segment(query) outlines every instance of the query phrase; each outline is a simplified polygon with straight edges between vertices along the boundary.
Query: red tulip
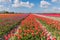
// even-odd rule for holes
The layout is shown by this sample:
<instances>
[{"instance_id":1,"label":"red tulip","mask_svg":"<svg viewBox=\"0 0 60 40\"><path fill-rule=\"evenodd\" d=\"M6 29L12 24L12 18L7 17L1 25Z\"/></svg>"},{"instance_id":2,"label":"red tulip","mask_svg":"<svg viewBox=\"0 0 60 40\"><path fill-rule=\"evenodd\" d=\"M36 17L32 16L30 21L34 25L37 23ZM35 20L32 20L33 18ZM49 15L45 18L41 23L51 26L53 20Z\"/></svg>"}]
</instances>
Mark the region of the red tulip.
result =
<instances>
[{"instance_id":1,"label":"red tulip","mask_svg":"<svg viewBox=\"0 0 60 40\"><path fill-rule=\"evenodd\" d=\"M36 32L36 35L40 34L38 33L40 32Z\"/></svg>"},{"instance_id":2,"label":"red tulip","mask_svg":"<svg viewBox=\"0 0 60 40\"><path fill-rule=\"evenodd\" d=\"M22 32L22 30L18 29L18 33L21 34Z\"/></svg>"},{"instance_id":3,"label":"red tulip","mask_svg":"<svg viewBox=\"0 0 60 40\"><path fill-rule=\"evenodd\" d=\"M36 36L34 35L36 34L32 33L31 32L32 36Z\"/></svg>"},{"instance_id":4,"label":"red tulip","mask_svg":"<svg viewBox=\"0 0 60 40\"><path fill-rule=\"evenodd\" d=\"M25 34L24 32L24 36L27 36L26 32Z\"/></svg>"},{"instance_id":5,"label":"red tulip","mask_svg":"<svg viewBox=\"0 0 60 40\"><path fill-rule=\"evenodd\" d=\"M11 36L9 33L7 37L10 38Z\"/></svg>"},{"instance_id":6,"label":"red tulip","mask_svg":"<svg viewBox=\"0 0 60 40\"><path fill-rule=\"evenodd\" d=\"M58 40L56 38L52 38L52 40Z\"/></svg>"},{"instance_id":7,"label":"red tulip","mask_svg":"<svg viewBox=\"0 0 60 40\"><path fill-rule=\"evenodd\" d=\"M4 36L5 40L8 40L8 38L5 34Z\"/></svg>"}]
</instances>

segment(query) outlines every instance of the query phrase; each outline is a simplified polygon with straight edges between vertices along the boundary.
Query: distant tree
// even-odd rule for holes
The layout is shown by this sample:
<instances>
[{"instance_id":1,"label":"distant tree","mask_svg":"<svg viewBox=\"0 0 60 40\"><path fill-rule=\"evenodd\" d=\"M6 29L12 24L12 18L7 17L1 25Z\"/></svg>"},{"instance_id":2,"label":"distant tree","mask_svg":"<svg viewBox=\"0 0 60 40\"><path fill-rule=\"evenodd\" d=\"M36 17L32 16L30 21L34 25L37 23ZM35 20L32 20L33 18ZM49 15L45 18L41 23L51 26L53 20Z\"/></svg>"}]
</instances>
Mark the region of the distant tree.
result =
<instances>
[{"instance_id":1,"label":"distant tree","mask_svg":"<svg viewBox=\"0 0 60 40\"><path fill-rule=\"evenodd\" d=\"M10 12L13 14L14 14L14 12Z\"/></svg>"},{"instance_id":2,"label":"distant tree","mask_svg":"<svg viewBox=\"0 0 60 40\"><path fill-rule=\"evenodd\" d=\"M5 13L10 13L7 11L5 11Z\"/></svg>"},{"instance_id":3,"label":"distant tree","mask_svg":"<svg viewBox=\"0 0 60 40\"><path fill-rule=\"evenodd\" d=\"M3 10L3 11L0 12L0 14L14 14L14 12L11 12Z\"/></svg>"}]
</instances>

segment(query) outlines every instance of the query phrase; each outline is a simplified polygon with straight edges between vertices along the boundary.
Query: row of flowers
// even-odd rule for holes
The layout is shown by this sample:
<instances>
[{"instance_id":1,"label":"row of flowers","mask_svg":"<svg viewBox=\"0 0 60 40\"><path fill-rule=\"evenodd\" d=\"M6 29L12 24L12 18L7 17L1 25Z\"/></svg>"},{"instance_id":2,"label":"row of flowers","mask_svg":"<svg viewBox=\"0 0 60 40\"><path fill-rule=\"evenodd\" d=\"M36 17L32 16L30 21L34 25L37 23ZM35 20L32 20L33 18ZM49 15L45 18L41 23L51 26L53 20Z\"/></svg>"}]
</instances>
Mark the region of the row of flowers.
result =
<instances>
[{"instance_id":1,"label":"row of flowers","mask_svg":"<svg viewBox=\"0 0 60 40\"><path fill-rule=\"evenodd\" d=\"M10 32L15 26L16 28L16 25L20 24L18 23L22 21L21 20L27 16L29 15L25 14L18 14L20 15L16 14L2 14L4 15L0 15L0 37L2 37L6 34Z\"/></svg>"},{"instance_id":2,"label":"row of flowers","mask_svg":"<svg viewBox=\"0 0 60 40\"><path fill-rule=\"evenodd\" d=\"M51 36L53 35L49 34L51 33L47 31L46 28L44 28L42 24L38 22L33 14L30 14L26 19L21 22L21 26L17 29L15 33L11 33L6 36L4 36L5 38L5 40L55 40L57 39Z\"/></svg>"},{"instance_id":3,"label":"row of flowers","mask_svg":"<svg viewBox=\"0 0 60 40\"><path fill-rule=\"evenodd\" d=\"M59 26L60 22L55 20L51 19L41 16L35 15L35 17L39 20L40 20L41 23L45 26L46 26L46 29L50 32L51 32L52 35L56 37L56 39L59 39L60 35L59 30L60 32L60 24Z\"/></svg>"},{"instance_id":4,"label":"row of flowers","mask_svg":"<svg viewBox=\"0 0 60 40\"><path fill-rule=\"evenodd\" d=\"M41 15L47 16L58 17L60 17L60 14L55 13L57 14L54 13L50 14L52 13L48 14L43 14Z\"/></svg>"},{"instance_id":5,"label":"row of flowers","mask_svg":"<svg viewBox=\"0 0 60 40\"><path fill-rule=\"evenodd\" d=\"M47 25L53 25L50 27L57 28L55 29L60 30L60 21L58 21L51 19L40 16L36 16L36 18L37 18L45 22L46 22Z\"/></svg>"}]
</instances>

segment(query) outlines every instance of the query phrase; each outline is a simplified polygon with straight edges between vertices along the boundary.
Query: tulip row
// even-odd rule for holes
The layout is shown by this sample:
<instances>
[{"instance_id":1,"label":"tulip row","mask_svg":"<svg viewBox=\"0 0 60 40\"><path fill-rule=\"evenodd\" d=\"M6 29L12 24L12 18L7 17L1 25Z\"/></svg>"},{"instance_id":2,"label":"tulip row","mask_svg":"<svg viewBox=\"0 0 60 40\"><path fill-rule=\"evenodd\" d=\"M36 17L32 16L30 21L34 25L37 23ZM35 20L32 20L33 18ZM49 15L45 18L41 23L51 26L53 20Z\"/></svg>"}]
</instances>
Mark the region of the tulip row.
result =
<instances>
[{"instance_id":1,"label":"tulip row","mask_svg":"<svg viewBox=\"0 0 60 40\"><path fill-rule=\"evenodd\" d=\"M26 19L21 22L21 25L12 36L11 34L10 37L6 36L5 39L5 40L56 40L56 38L55 38L50 34L51 33L47 31L45 27L43 27L43 26L40 22L36 20L36 16L35 16L32 14L30 14ZM8 39L6 39L6 38L7 38Z\"/></svg>"},{"instance_id":2,"label":"tulip row","mask_svg":"<svg viewBox=\"0 0 60 40\"><path fill-rule=\"evenodd\" d=\"M14 28L19 24L20 24L21 20L22 20L27 16L29 15L26 14L0 14L0 39L2 37L6 34L7 34Z\"/></svg>"},{"instance_id":3,"label":"tulip row","mask_svg":"<svg viewBox=\"0 0 60 40\"><path fill-rule=\"evenodd\" d=\"M60 30L60 21L57 21L52 19L46 18L42 16L36 16L37 18L45 22L46 22L46 24L51 26L52 27L58 29L56 30Z\"/></svg>"},{"instance_id":4,"label":"tulip row","mask_svg":"<svg viewBox=\"0 0 60 40\"><path fill-rule=\"evenodd\" d=\"M43 30L42 34L45 36L47 36L47 39L45 40L56 40L56 37L53 37L51 33L44 27L46 26L44 26L40 23L40 26L42 25L42 26L43 27L39 27Z\"/></svg>"},{"instance_id":5,"label":"tulip row","mask_svg":"<svg viewBox=\"0 0 60 40\"><path fill-rule=\"evenodd\" d=\"M47 16L58 17L60 17L60 14L55 13L57 14L52 13L54 14L49 13L51 14L43 14L41 15Z\"/></svg>"},{"instance_id":6,"label":"tulip row","mask_svg":"<svg viewBox=\"0 0 60 40\"><path fill-rule=\"evenodd\" d=\"M53 20L48 18L46 18L42 16L35 15L36 17L36 19L37 17L39 21L40 19L40 21L46 28L49 32L52 32L50 33L58 39L56 40L59 40L60 38L59 39L60 36L60 32L59 34L60 29L59 25L60 26L59 24L60 22L58 21Z\"/></svg>"},{"instance_id":7,"label":"tulip row","mask_svg":"<svg viewBox=\"0 0 60 40\"><path fill-rule=\"evenodd\" d=\"M11 36L10 40L13 40L11 39L16 40L21 40L19 39L24 40L30 40L28 39L33 40L37 39L35 40L39 39L40 40L40 35L41 37L40 33L41 29L40 31L39 25L36 21L34 17L35 16L29 15L26 19L22 21L21 26L21 27L17 29L16 33L14 33L14 37L12 38ZM32 17L32 18L31 19L31 17ZM36 37L37 37L37 38L36 39Z\"/></svg>"}]
</instances>

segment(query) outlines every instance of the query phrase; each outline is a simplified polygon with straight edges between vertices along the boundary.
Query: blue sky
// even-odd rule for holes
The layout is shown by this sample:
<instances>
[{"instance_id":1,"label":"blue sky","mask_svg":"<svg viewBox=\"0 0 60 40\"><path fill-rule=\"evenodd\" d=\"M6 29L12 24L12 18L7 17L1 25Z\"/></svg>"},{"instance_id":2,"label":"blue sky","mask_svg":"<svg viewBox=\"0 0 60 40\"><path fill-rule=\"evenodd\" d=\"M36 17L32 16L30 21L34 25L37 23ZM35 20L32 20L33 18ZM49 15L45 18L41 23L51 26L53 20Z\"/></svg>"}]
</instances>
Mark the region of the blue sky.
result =
<instances>
[{"instance_id":1,"label":"blue sky","mask_svg":"<svg viewBox=\"0 0 60 40\"><path fill-rule=\"evenodd\" d=\"M32 12L33 13L60 13L60 0L0 0L0 11L4 11L5 10L11 12L17 12L28 13Z\"/></svg>"}]
</instances>

